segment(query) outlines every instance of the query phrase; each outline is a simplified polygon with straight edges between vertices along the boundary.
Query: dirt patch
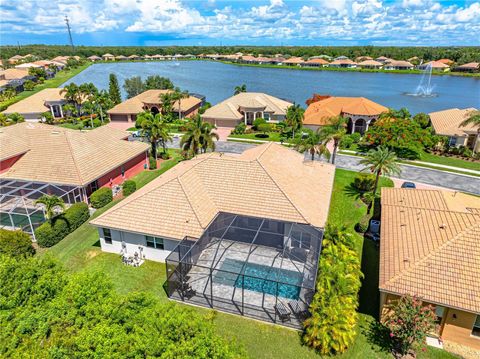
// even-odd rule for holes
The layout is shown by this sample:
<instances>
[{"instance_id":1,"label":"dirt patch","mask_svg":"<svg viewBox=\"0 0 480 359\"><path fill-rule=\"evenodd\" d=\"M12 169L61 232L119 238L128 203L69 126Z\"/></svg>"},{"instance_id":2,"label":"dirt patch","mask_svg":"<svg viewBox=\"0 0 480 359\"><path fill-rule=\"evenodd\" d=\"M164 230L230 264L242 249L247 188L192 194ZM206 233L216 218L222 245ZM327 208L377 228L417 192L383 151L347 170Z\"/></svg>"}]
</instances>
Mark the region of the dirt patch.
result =
<instances>
[{"instance_id":1,"label":"dirt patch","mask_svg":"<svg viewBox=\"0 0 480 359\"><path fill-rule=\"evenodd\" d=\"M101 253L100 252L99 250L90 250L86 253L85 257L88 259L92 259L97 256L97 255Z\"/></svg>"}]
</instances>

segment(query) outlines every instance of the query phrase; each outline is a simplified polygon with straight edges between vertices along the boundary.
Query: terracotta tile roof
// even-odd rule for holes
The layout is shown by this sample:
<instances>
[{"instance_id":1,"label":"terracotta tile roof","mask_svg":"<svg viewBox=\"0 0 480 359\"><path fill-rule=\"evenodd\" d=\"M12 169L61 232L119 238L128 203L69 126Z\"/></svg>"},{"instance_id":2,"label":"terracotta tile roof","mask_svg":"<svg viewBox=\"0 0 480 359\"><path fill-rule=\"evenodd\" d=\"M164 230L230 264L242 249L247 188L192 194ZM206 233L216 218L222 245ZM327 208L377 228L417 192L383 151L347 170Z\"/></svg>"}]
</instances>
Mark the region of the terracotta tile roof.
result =
<instances>
[{"instance_id":1,"label":"terracotta tile roof","mask_svg":"<svg viewBox=\"0 0 480 359\"><path fill-rule=\"evenodd\" d=\"M4 70L0 71L0 78L2 78L6 80L10 80L23 79L27 77L29 77L28 70L28 69L9 68Z\"/></svg>"},{"instance_id":2,"label":"terracotta tile roof","mask_svg":"<svg viewBox=\"0 0 480 359\"><path fill-rule=\"evenodd\" d=\"M355 65L357 64L353 61L347 58L348 59L341 59L335 60L330 63L330 65Z\"/></svg>"},{"instance_id":3,"label":"terracotta tile roof","mask_svg":"<svg viewBox=\"0 0 480 359\"><path fill-rule=\"evenodd\" d=\"M394 188L382 189L381 247L380 252L380 277L379 284L380 290L401 295L407 293L420 296L426 301L477 313L480 313L480 287L474 285L480 276L480 202L480 198L458 193L435 190L418 190Z\"/></svg>"},{"instance_id":4,"label":"terracotta tile roof","mask_svg":"<svg viewBox=\"0 0 480 359\"><path fill-rule=\"evenodd\" d=\"M437 60L437 62L443 63L447 65L450 65L454 63L454 61L446 58L442 58L442 59Z\"/></svg>"},{"instance_id":5,"label":"terracotta tile roof","mask_svg":"<svg viewBox=\"0 0 480 359\"><path fill-rule=\"evenodd\" d=\"M429 113L430 119L433 127L436 134L440 135L451 136L465 136L468 134L477 134L477 128L472 124L465 126L460 126L460 123L467 119L472 112L477 110L474 108L462 109L455 108L451 109Z\"/></svg>"},{"instance_id":6,"label":"terracotta tile roof","mask_svg":"<svg viewBox=\"0 0 480 359\"><path fill-rule=\"evenodd\" d=\"M448 66L446 63L438 61L431 61L418 66L420 68L425 68L430 65L433 69L445 69L449 68L449 64Z\"/></svg>"},{"instance_id":7,"label":"terracotta tile roof","mask_svg":"<svg viewBox=\"0 0 480 359\"><path fill-rule=\"evenodd\" d=\"M303 64L305 61L300 57L292 57L288 59L282 62L285 64Z\"/></svg>"},{"instance_id":8,"label":"terracotta tile roof","mask_svg":"<svg viewBox=\"0 0 480 359\"><path fill-rule=\"evenodd\" d=\"M478 69L476 70L480 69L480 63L476 62L472 62L468 63L461 65L456 68L460 69Z\"/></svg>"},{"instance_id":9,"label":"terracotta tile roof","mask_svg":"<svg viewBox=\"0 0 480 359\"><path fill-rule=\"evenodd\" d=\"M273 113L275 115L285 115L287 108L293 104L286 101L263 93L243 92L229 98L206 110L202 117L207 119L227 119L238 120L243 118L243 114L239 112L239 107L256 108L265 107L264 111Z\"/></svg>"},{"instance_id":10,"label":"terracotta tile roof","mask_svg":"<svg viewBox=\"0 0 480 359\"><path fill-rule=\"evenodd\" d=\"M337 116L341 114L349 115L354 115L375 116L387 111L389 109L363 97L330 97L316 102L309 105L304 114L304 119L303 123L307 125L325 125L330 117Z\"/></svg>"},{"instance_id":11,"label":"terracotta tile roof","mask_svg":"<svg viewBox=\"0 0 480 359\"><path fill-rule=\"evenodd\" d=\"M0 178L5 178L50 183L76 185L86 185L138 155L147 151L149 147L146 143L124 141L129 133L105 126L89 131L79 131L37 123L22 123L2 128L0 132L0 140L2 144L0 152L0 158L4 159L16 154L25 153L22 157L15 162L8 170L0 174Z\"/></svg>"},{"instance_id":12,"label":"terracotta tile roof","mask_svg":"<svg viewBox=\"0 0 480 359\"><path fill-rule=\"evenodd\" d=\"M325 65L329 63L329 62L321 58L313 58L315 59L311 59L305 62L305 64L314 64Z\"/></svg>"},{"instance_id":13,"label":"terracotta tile roof","mask_svg":"<svg viewBox=\"0 0 480 359\"><path fill-rule=\"evenodd\" d=\"M388 65L386 62L386 67L404 67L413 68L414 66L413 64L408 61L400 60L393 60L389 62L388 61Z\"/></svg>"},{"instance_id":14,"label":"terracotta tile roof","mask_svg":"<svg viewBox=\"0 0 480 359\"><path fill-rule=\"evenodd\" d=\"M383 63L373 60L366 60L359 63L358 62L358 66L374 66L378 67L383 66Z\"/></svg>"},{"instance_id":15,"label":"terracotta tile roof","mask_svg":"<svg viewBox=\"0 0 480 359\"><path fill-rule=\"evenodd\" d=\"M36 93L8 107L3 113L9 114L12 113L17 112L21 114L36 114L45 112L50 110L48 106L44 106L46 101L60 101L64 99L64 94L61 93L62 89L60 88L47 88Z\"/></svg>"},{"instance_id":16,"label":"terracotta tile roof","mask_svg":"<svg viewBox=\"0 0 480 359\"><path fill-rule=\"evenodd\" d=\"M145 103L161 105L160 95L166 93L171 92L171 90L148 90L119 104L115 106L111 109L107 111L110 114L136 114L144 111L143 107ZM187 112L195 106L199 105L202 101L198 98L193 96L189 96L189 97L181 100L180 103L182 112ZM173 105L173 109L178 112L179 104L177 100Z\"/></svg>"},{"instance_id":17,"label":"terracotta tile roof","mask_svg":"<svg viewBox=\"0 0 480 359\"><path fill-rule=\"evenodd\" d=\"M329 164L316 162L305 162L301 154L277 144L268 143L246 151L237 157L216 153L201 155L190 161L182 162L91 222L93 225L177 239L183 239L186 235L198 238L219 211L308 224L318 227L324 227L327 218L335 167Z\"/></svg>"}]
</instances>

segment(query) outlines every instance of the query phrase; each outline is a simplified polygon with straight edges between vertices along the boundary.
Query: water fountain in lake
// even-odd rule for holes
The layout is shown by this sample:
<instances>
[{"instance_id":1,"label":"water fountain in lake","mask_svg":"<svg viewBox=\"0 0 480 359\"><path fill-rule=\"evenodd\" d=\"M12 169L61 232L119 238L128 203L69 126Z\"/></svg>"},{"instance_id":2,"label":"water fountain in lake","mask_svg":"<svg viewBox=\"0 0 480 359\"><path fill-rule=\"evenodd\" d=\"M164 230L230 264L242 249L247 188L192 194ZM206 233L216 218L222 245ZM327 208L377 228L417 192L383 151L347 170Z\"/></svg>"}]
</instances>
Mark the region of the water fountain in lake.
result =
<instances>
[{"instance_id":1,"label":"water fountain in lake","mask_svg":"<svg viewBox=\"0 0 480 359\"><path fill-rule=\"evenodd\" d=\"M438 95L437 94L433 92L434 87L435 86L431 84L432 70L432 65L428 64L423 73L420 81L414 93L408 93L406 94L410 96L425 97L435 97Z\"/></svg>"}]
</instances>

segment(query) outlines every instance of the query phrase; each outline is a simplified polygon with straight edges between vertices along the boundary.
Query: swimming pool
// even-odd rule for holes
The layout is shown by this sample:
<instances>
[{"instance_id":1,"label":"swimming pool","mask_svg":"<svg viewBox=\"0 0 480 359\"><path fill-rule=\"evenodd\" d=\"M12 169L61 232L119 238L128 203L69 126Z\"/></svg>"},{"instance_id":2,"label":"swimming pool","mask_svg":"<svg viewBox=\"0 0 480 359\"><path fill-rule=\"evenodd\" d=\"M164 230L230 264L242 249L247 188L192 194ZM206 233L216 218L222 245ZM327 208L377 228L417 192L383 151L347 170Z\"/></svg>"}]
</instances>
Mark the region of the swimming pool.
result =
<instances>
[{"instance_id":1,"label":"swimming pool","mask_svg":"<svg viewBox=\"0 0 480 359\"><path fill-rule=\"evenodd\" d=\"M213 276L213 281L221 284L233 286L237 288L241 288L267 294L276 295L277 289L277 281L282 282L278 284L278 296L290 299L298 299L302 282L302 274L300 273L284 269L280 269L253 263L246 263L242 261L227 258L223 262L219 270L216 271ZM241 272L245 277L241 276Z\"/></svg>"}]
</instances>

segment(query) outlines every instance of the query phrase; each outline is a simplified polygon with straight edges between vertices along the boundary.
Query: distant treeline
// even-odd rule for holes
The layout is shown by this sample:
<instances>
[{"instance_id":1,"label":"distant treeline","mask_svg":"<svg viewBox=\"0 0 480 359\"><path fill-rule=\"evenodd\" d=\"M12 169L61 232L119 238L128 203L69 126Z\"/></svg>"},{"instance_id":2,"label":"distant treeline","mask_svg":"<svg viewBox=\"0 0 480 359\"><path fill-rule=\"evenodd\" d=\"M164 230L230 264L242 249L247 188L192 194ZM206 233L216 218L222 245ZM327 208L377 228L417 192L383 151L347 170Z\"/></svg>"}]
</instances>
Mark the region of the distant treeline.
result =
<instances>
[{"instance_id":1,"label":"distant treeline","mask_svg":"<svg viewBox=\"0 0 480 359\"><path fill-rule=\"evenodd\" d=\"M121 55L127 56L135 54L139 56L161 54L159 55L190 54L196 55L217 53L222 54L231 54L239 52L257 55L273 55L278 54L303 57L309 57L323 55L335 57L343 55L353 59L360 56L369 56L375 58L381 56L402 60L417 56L425 61L436 60L443 58L451 59L457 63L480 62L480 47L395 47L355 46L334 47L314 46L187 46L168 46L164 47L148 46L108 46L104 47L96 46L77 46L74 51L70 46L48 45L25 45L20 47L16 46L0 46L1 59L7 59L17 54L21 55L32 54L44 58L52 58L57 56L78 55L84 57L95 55L101 56L106 53L110 53L116 56Z\"/></svg>"}]
</instances>

